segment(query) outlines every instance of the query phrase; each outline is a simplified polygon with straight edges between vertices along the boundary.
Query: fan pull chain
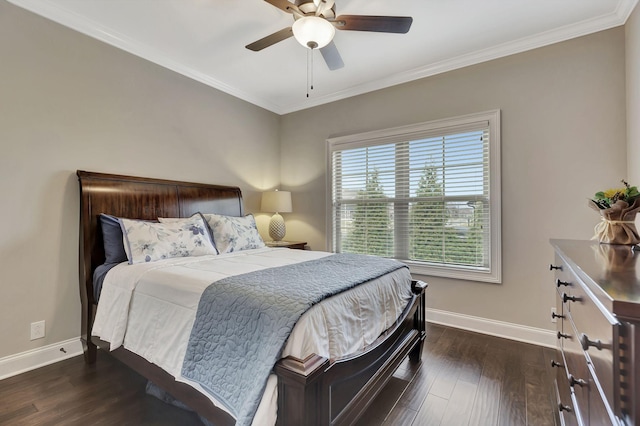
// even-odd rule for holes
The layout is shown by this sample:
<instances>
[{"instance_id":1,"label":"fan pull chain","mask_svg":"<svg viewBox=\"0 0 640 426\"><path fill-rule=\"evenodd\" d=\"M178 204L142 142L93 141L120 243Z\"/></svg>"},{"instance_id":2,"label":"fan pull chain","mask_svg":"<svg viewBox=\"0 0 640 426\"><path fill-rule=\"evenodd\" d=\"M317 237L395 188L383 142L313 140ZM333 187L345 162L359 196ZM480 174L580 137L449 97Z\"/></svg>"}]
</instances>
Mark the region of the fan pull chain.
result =
<instances>
[{"instance_id":1,"label":"fan pull chain","mask_svg":"<svg viewBox=\"0 0 640 426\"><path fill-rule=\"evenodd\" d=\"M310 94L309 92L313 90L313 48L309 48L307 52L307 92L306 97L309 98Z\"/></svg>"}]
</instances>

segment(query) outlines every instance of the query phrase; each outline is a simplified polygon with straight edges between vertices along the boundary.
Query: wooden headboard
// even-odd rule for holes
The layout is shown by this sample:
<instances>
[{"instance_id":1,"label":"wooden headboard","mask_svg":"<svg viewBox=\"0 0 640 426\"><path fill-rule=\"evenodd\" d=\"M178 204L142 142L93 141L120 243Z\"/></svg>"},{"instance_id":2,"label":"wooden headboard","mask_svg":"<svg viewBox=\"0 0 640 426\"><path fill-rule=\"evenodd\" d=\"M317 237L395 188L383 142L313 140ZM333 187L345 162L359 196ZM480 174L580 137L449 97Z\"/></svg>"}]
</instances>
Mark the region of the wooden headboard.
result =
<instances>
[{"instance_id":1,"label":"wooden headboard","mask_svg":"<svg viewBox=\"0 0 640 426\"><path fill-rule=\"evenodd\" d=\"M90 337L91 324L93 320L95 300L93 294L93 271L105 260L102 233L98 216L103 213L119 217L152 220L162 217L188 217L197 212L221 214L231 216L243 216L242 194L238 187L224 186L98 173L77 170L80 189L79 278L81 299L83 307L82 324L82 339L86 342Z\"/></svg>"}]
</instances>

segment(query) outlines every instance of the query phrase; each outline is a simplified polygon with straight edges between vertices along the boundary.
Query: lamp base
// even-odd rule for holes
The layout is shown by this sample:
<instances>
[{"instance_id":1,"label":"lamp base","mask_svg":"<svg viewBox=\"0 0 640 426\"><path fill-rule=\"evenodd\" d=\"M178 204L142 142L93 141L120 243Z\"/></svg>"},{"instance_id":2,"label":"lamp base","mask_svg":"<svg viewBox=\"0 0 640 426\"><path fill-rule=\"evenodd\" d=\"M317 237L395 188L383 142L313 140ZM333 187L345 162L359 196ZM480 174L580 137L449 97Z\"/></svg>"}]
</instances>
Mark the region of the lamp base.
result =
<instances>
[{"instance_id":1,"label":"lamp base","mask_svg":"<svg viewBox=\"0 0 640 426\"><path fill-rule=\"evenodd\" d=\"M269 224L269 234L272 239L276 242L281 241L284 237L286 233L286 228L285 223L283 217L279 213L275 213L272 217Z\"/></svg>"}]
</instances>

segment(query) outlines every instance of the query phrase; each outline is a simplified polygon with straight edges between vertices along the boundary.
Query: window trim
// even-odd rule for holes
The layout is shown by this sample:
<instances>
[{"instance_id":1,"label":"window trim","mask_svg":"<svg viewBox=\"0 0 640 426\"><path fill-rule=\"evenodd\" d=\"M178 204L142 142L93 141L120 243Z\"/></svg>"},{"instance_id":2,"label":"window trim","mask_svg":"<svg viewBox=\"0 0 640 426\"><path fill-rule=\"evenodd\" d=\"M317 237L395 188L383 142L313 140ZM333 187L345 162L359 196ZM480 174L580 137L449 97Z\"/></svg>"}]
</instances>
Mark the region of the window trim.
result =
<instances>
[{"instance_id":1,"label":"window trim","mask_svg":"<svg viewBox=\"0 0 640 426\"><path fill-rule=\"evenodd\" d=\"M430 134L439 135L462 131L481 122L489 123L489 164L490 222L491 231L490 236L490 266L489 271L468 270L462 266L451 267L439 265L430 265L420 262L401 260L409 266L412 273L420 275L435 276L466 280L494 283L502 283L501 234L501 140L500 109L494 110L397 127L331 138L326 140L326 232L326 251L333 251L333 231L332 168L332 152L349 148L358 148L421 138Z\"/></svg>"}]
</instances>

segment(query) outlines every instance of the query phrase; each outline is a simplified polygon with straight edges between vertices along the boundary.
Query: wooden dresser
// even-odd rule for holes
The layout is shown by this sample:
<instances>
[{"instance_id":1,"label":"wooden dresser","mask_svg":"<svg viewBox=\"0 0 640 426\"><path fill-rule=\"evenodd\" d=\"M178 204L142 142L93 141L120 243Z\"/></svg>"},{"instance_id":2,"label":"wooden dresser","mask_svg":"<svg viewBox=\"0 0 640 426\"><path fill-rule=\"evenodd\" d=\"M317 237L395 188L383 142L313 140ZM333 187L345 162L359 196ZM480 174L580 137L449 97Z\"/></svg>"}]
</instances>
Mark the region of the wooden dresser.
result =
<instances>
[{"instance_id":1,"label":"wooden dresser","mask_svg":"<svg viewBox=\"0 0 640 426\"><path fill-rule=\"evenodd\" d=\"M557 354L550 366L556 369L556 392L560 420L567 425L640 425L640 250L633 251L632 246L600 244L592 241L552 240L556 258L550 267L555 273L556 301L556 312L551 315L557 322Z\"/></svg>"}]
</instances>

